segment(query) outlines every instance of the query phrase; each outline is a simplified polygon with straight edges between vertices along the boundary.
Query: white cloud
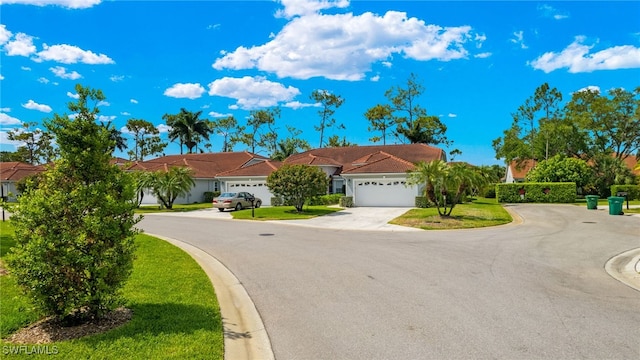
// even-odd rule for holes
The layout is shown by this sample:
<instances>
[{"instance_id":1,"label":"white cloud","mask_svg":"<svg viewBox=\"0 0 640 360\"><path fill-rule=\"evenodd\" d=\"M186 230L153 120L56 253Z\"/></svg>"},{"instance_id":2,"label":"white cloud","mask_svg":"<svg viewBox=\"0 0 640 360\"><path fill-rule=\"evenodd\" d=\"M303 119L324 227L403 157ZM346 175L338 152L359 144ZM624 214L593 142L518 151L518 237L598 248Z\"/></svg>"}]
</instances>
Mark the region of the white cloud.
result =
<instances>
[{"instance_id":1,"label":"white cloud","mask_svg":"<svg viewBox=\"0 0 640 360\"><path fill-rule=\"evenodd\" d=\"M321 10L333 8L345 8L349 6L349 0L281 0L279 1L284 7L284 9L278 10L276 14L277 17L282 17L290 19L290 18L301 15L310 15L316 13Z\"/></svg>"},{"instance_id":2,"label":"white cloud","mask_svg":"<svg viewBox=\"0 0 640 360\"><path fill-rule=\"evenodd\" d=\"M374 82L378 82L380 80L380 76L378 75L376 75L372 77L371 76L370 81Z\"/></svg>"},{"instance_id":3,"label":"white cloud","mask_svg":"<svg viewBox=\"0 0 640 360\"><path fill-rule=\"evenodd\" d=\"M75 93L67 92L67 94L66 95L71 98L75 99L79 99L79 94Z\"/></svg>"},{"instance_id":4,"label":"white cloud","mask_svg":"<svg viewBox=\"0 0 640 360\"><path fill-rule=\"evenodd\" d=\"M37 79L37 81L44 84L48 84L50 82L47 78L41 77Z\"/></svg>"},{"instance_id":5,"label":"white cloud","mask_svg":"<svg viewBox=\"0 0 640 360\"><path fill-rule=\"evenodd\" d=\"M7 114L3 112L0 112L0 125L6 126L15 125L19 125L23 123L18 119Z\"/></svg>"},{"instance_id":6,"label":"white cloud","mask_svg":"<svg viewBox=\"0 0 640 360\"><path fill-rule=\"evenodd\" d=\"M4 80L5 79L3 75L0 74L0 80Z\"/></svg>"},{"instance_id":7,"label":"white cloud","mask_svg":"<svg viewBox=\"0 0 640 360\"><path fill-rule=\"evenodd\" d=\"M13 40L10 41L5 44L4 47L8 56L28 56L36 52L36 48L33 44L33 37L23 33L18 33Z\"/></svg>"},{"instance_id":8,"label":"white cloud","mask_svg":"<svg viewBox=\"0 0 640 360\"><path fill-rule=\"evenodd\" d=\"M298 101L291 101L293 102L288 102L283 105L284 107L293 109L295 110L303 108L312 107L319 107L320 105L321 104L313 103L302 103Z\"/></svg>"},{"instance_id":9,"label":"white cloud","mask_svg":"<svg viewBox=\"0 0 640 360\"><path fill-rule=\"evenodd\" d=\"M54 5L63 7L71 9L78 9L89 8L93 6L101 3L101 0L0 0L0 4L21 4L41 6Z\"/></svg>"},{"instance_id":10,"label":"white cloud","mask_svg":"<svg viewBox=\"0 0 640 360\"><path fill-rule=\"evenodd\" d=\"M213 111L212 111L208 113L209 116L215 118L220 118L232 116L232 114L230 113L225 113L227 114L220 113Z\"/></svg>"},{"instance_id":11,"label":"white cloud","mask_svg":"<svg viewBox=\"0 0 640 360\"><path fill-rule=\"evenodd\" d=\"M212 65L216 70L229 69L237 70L246 69L256 69L277 74L279 78L289 77L300 79L308 79L314 77L323 77L335 80L362 80L375 62L387 62L396 53L410 59L424 61L431 60L448 61L467 57L468 51L462 46L468 41L473 41L472 30L470 26L450 27L443 27L427 24L418 18L409 18L405 12L390 11L381 16L368 12L360 15L346 14L326 15L314 13L308 14L301 10L292 10L291 14L304 12L305 16L295 17L270 41L265 44L248 48L242 46L231 52L224 52ZM323 8L328 2L303 2L302 9L310 5ZM292 7L299 2L291 0L285 2Z\"/></svg>"},{"instance_id":12,"label":"white cloud","mask_svg":"<svg viewBox=\"0 0 640 360\"><path fill-rule=\"evenodd\" d=\"M98 121L103 122L109 122L113 121L116 117L117 116L110 116L102 115L98 115L97 118Z\"/></svg>"},{"instance_id":13,"label":"white cloud","mask_svg":"<svg viewBox=\"0 0 640 360\"><path fill-rule=\"evenodd\" d=\"M542 4L544 5L539 5L537 9L542 13L542 16L555 19L556 20L560 20L564 19L569 18L569 17L568 13L560 11L550 5L546 4Z\"/></svg>"},{"instance_id":14,"label":"white cloud","mask_svg":"<svg viewBox=\"0 0 640 360\"><path fill-rule=\"evenodd\" d=\"M131 116L131 113L125 111L123 112L119 113L124 116Z\"/></svg>"},{"instance_id":15,"label":"white cloud","mask_svg":"<svg viewBox=\"0 0 640 360\"><path fill-rule=\"evenodd\" d=\"M631 45L617 46L609 48L590 54L590 50L596 45L587 46L582 43L586 40L584 36L577 36L574 42L558 53L552 52L545 53L529 63L534 69L542 70L546 73L563 68L567 68L569 73L575 73L590 72L598 70L612 70L621 69L640 68L640 48Z\"/></svg>"},{"instance_id":16,"label":"white cloud","mask_svg":"<svg viewBox=\"0 0 640 360\"><path fill-rule=\"evenodd\" d=\"M60 78L67 79L75 80L83 77L81 75L75 71L68 73L66 68L61 66L56 66L48 69L56 76Z\"/></svg>"},{"instance_id":17,"label":"white cloud","mask_svg":"<svg viewBox=\"0 0 640 360\"><path fill-rule=\"evenodd\" d=\"M524 34L522 30L521 31L517 31L513 33L514 37L515 38L511 38L510 41L511 42L520 46L522 50L523 49L527 49L528 47L524 42Z\"/></svg>"},{"instance_id":18,"label":"white cloud","mask_svg":"<svg viewBox=\"0 0 640 360\"><path fill-rule=\"evenodd\" d=\"M130 102L134 104L138 104L138 101L137 100L132 98L131 100L130 98Z\"/></svg>"},{"instance_id":19,"label":"white cloud","mask_svg":"<svg viewBox=\"0 0 640 360\"><path fill-rule=\"evenodd\" d=\"M599 93L601 93L601 90L599 86L591 85L589 85L578 90L575 92L584 92L589 91Z\"/></svg>"},{"instance_id":20,"label":"white cloud","mask_svg":"<svg viewBox=\"0 0 640 360\"><path fill-rule=\"evenodd\" d=\"M474 40L476 41L476 48L481 48L484 42L487 38L485 34L475 34Z\"/></svg>"},{"instance_id":21,"label":"white cloud","mask_svg":"<svg viewBox=\"0 0 640 360\"><path fill-rule=\"evenodd\" d=\"M8 132L4 131L0 131L0 142L3 146L3 150L10 150L8 149L4 149L4 146L12 146L16 148L24 143L22 142L8 139Z\"/></svg>"},{"instance_id":22,"label":"white cloud","mask_svg":"<svg viewBox=\"0 0 640 360\"><path fill-rule=\"evenodd\" d=\"M456 118L457 116L457 114L451 113L449 113L448 116L450 118Z\"/></svg>"},{"instance_id":23,"label":"white cloud","mask_svg":"<svg viewBox=\"0 0 640 360\"><path fill-rule=\"evenodd\" d=\"M110 78L111 81L114 82L119 82L124 80L125 78L125 76L121 75L112 75Z\"/></svg>"},{"instance_id":24,"label":"white cloud","mask_svg":"<svg viewBox=\"0 0 640 360\"><path fill-rule=\"evenodd\" d=\"M97 106L104 106L106 107L112 105L109 102L105 101L99 101L97 104Z\"/></svg>"},{"instance_id":25,"label":"white cloud","mask_svg":"<svg viewBox=\"0 0 640 360\"><path fill-rule=\"evenodd\" d=\"M475 58L487 58L491 56L493 54L490 52L485 52L481 53L474 55Z\"/></svg>"},{"instance_id":26,"label":"white cloud","mask_svg":"<svg viewBox=\"0 0 640 360\"><path fill-rule=\"evenodd\" d=\"M0 112L4 112L6 113L11 112L11 108L7 107L3 107L5 108L0 108Z\"/></svg>"},{"instance_id":27,"label":"white cloud","mask_svg":"<svg viewBox=\"0 0 640 360\"><path fill-rule=\"evenodd\" d=\"M278 103L291 101L294 97L300 94L299 90L293 86L286 87L280 83L272 82L262 77L252 77L246 76L242 78L231 78L227 77L216 80L209 84L209 95L226 97L238 100L236 106L246 110L276 106Z\"/></svg>"},{"instance_id":28,"label":"white cloud","mask_svg":"<svg viewBox=\"0 0 640 360\"><path fill-rule=\"evenodd\" d=\"M172 128L164 124L159 124L159 125L155 127L158 129L159 133L168 133L171 129Z\"/></svg>"},{"instance_id":29,"label":"white cloud","mask_svg":"<svg viewBox=\"0 0 640 360\"><path fill-rule=\"evenodd\" d=\"M27 109L40 111L43 112L48 113L52 111L52 109L49 105L39 104L33 101L34 100L29 100L26 104L22 104L23 107Z\"/></svg>"},{"instance_id":30,"label":"white cloud","mask_svg":"<svg viewBox=\"0 0 640 360\"><path fill-rule=\"evenodd\" d=\"M29 68L31 67L21 66L21 70L27 71L31 71L33 69Z\"/></svg>"},{"instance_id":31,"label":"white cloud","mask_svg":"<svg viewBox=\"0 0 640 360\"><path fill-rule=\"evenodd\" d=\"M2 45L6 43L11 38L12 34L12 32L6 29L6 25L2 24L0 24L0 45Z\"/></svg>"},{"instance_id":32,"label":"white cloud","mask_svg":"<svg viewBox=\"0 0 640 360\"><path fill-rule=\"evenodd\" d=\"M171 87L165 90L164 95L167 96L177 98L184 98L195 99L200 97L207 90L198 83L176 83Z\"/></svg>"},{"instance_id":33,"label":"white cloud","mask_svg":"<svg viewBox=\"0 0 640 360\"><path fill-rule=\"evenodd\" d=\"M65 44L49 46L45 44L43 46L44 50L37 53L37 58L33 59L36 61L54 61L67 64L81 63L88 64L114 64L115 62L105 54L97 54L87 50L80 49L79 47Z\"/></svg>"}]
</instances>

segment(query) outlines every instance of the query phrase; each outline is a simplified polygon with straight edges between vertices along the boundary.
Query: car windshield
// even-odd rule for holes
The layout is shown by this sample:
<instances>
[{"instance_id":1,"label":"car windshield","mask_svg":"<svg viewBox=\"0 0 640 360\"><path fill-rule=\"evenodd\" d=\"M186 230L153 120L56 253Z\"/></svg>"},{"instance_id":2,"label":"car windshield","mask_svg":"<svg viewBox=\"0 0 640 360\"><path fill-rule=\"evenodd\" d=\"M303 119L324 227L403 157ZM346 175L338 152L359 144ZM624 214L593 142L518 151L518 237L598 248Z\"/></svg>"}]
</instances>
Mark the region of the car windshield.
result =
<instances>
[{"instance_id":1,"label":"car windshield","mask_svg":"<svg viewBox=\"0 0 640 360\"><path fill-rule=\"evenodd\" d=\"M232 198L236 196L236 193L223 193L218 197L227 198Z\"/></svg>"}]
</instances>

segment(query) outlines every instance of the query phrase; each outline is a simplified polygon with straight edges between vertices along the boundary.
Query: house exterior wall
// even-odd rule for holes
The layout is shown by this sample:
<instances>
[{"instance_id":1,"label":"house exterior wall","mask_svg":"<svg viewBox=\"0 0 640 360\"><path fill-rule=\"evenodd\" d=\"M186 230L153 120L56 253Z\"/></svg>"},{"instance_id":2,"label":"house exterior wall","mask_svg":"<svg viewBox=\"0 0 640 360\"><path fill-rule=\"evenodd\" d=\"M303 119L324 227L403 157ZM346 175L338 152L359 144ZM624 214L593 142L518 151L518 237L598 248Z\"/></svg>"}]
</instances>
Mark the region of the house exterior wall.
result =
<instances>
[{"instance_id":1,"label":"house exterior wall","mask_svg":"<svg viewBox=\"0 0 640 360\"><path fill-rule=\"evenodd\" d=\"M346 180L346 196L353 196L354 205L359 206L396 206L411 207L415 206L415 197L420 195L421 190L421 186L406 184L407 178L406 174L388 173L390 174L354 174L342 175ZM357 185L362 182L371 184L374 182L378 184L384 183L375 189L368 189L364 190L363 184ZM396 194L388 192L390 188L398 189L398 186L402 186L402 191ZM384 199L398 195L390 202ZM375 198L363 198L372 196ZM393 185L388 186L389 182Z\"/></svg>"},{"instance_id":2,"label":"house exterior wall","mask_svg":"<svg viewBox=\"0 0 640 360\"><path fill-rule=\"evenodd\" d=\"M177 197L173 204L187 204L204 202L204 192L211 191L220 191L220 184L218 180L210 179L194 179L195 184L186 196ZM159 200L149 190L145 190L142 205L154 205L159 204Z\"/></svg>"},{"instance_id":3,"label":"house exterior wall","mask_svg":"<svg viewBox=\"0 0 640 360\"><path fill-rule=\"evenodd\" d=\"M266 184L267 176L253 176L249 177L243 176L239 176L235 177L219 177L221 192L232 192L245 191L250 193L261 199L263 206L271 206L271 198L275 196L269 189Z\"/></svg>"}]
</instances>

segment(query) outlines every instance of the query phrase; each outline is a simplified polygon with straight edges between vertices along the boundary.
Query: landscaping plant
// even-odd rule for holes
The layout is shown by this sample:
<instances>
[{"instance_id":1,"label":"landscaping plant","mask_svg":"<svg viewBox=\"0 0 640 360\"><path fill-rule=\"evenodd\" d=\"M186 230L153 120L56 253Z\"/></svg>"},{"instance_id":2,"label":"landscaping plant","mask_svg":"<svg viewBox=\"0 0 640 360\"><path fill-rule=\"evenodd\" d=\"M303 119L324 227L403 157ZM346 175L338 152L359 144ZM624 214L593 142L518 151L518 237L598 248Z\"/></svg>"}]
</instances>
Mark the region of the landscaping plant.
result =
<instances>
[{"instance_id":1,"label":"landscaping plant","mask_svg":"<svg viewBox=\"0 0 640 360\"><path fill-rule=\"evenodd\" d=\"M55 137L61 156L39 178L37 185L28 185L16 204L11 207L16 243L7 259L8 266L20 286L45 315L52 315L68 324L89 318L100 318L121 303L120 291L132 270L137 218L134 214L134 186L132 178L110 162L113 145L109 129L95 122L98 112L97 103L106 99L101 91L76 85L78 100L67 105L74 116L56 115L44 124ZM89 101L95 104L90 109Z\"/></svg>"}]
</instances>

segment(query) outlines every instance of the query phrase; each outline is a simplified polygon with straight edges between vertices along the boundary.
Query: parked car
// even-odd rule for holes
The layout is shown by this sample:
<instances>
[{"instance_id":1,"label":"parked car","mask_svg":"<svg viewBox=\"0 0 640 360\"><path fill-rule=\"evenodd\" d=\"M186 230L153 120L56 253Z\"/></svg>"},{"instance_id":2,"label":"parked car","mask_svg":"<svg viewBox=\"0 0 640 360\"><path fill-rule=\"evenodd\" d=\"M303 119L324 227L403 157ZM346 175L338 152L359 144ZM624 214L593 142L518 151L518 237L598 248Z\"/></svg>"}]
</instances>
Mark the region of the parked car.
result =
<instances>
[{"instance_id":1,"label":"parked car","mask_svg":"<svg viewBox=\"0 0 640 360\"><path fill-rule=\"evenodd\" d=\"M214 208L218 208L218 210L222 212L226 209L230 209L241 210L244 208L251 208L253 205L256 209L260 207L262 203L261 199L253 196L253 195L247 192L226 192L215 198L214 198L212 203Z\"/></svg>"}]
</instances>

